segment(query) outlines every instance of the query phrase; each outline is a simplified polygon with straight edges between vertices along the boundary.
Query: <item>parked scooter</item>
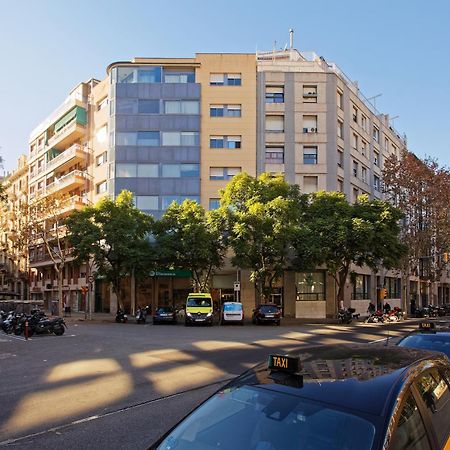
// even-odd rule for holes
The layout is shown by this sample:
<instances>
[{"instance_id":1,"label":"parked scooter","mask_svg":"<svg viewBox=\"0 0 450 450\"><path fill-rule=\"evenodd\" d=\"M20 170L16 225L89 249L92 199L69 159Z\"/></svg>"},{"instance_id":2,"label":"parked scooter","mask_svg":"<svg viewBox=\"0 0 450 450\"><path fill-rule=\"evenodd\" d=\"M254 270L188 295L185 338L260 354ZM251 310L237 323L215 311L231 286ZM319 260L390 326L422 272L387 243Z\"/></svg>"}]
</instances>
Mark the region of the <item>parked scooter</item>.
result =
<instances>
[{"instance_id":1,"label":"parked scooter","mask_svg":"<svg viewBox=\"0 0 450 450\"><path fill-rule=\"evenodd\" d=\"M359 318L360 314L355 314L356 309L352 308L348 308L346 309L340 309L338 312L338 319L339 323L351 324L349 323L351 323L353 319L355 319Z\"/></svg>"},{"instance_id":2,"label":"parked scooter","mask_svg":"<svg viewBox=\"0 0 450 450\"><path fill-rule=\"evenodd\" d=\"M125 311L120 308L117 311L116 315L115 320L117 323L125 323L128 321L128 317L125 313Z\"/></svg>"},{"instance_id":3,"label":"parked scooter","mask_svg":"<svg viewBox=\"0 0 450 450\"><path fill-rule=\"evenodd\" d=\"M145 324L146 323L146 319L149 311L149 306L144 307L146 308L140 308L142 307L138 306L135 317L136 317L136 321L139 325L141 323Z\"/></svg>"},{"instance_id":4,"label":"parked scooter","mask_svg":"<svg viewBox=\"0 0 450 450\"><path fill-rule=\"evenodd\" d=\"M377 310L368 317L365 321L365 323L375 323L384 322L385 320L385 318L383 313L381 310Z\"/></svg>"},{"instance_id":5,"label":"parked scooter","mask_svg":"<svg viewBox=\"0 0 450 450\"><path fill-rule=\"evenodd\" d=\"M59 317L53 318L46 317L42 311L36 311L29 317L23 316L20 322L20 332L25 334L26 321L28 321L28 336L32 336L34 334L48 334L52 333L58 336L63 335L67 326L63 318Z\"/></svg>"}]
</instances>

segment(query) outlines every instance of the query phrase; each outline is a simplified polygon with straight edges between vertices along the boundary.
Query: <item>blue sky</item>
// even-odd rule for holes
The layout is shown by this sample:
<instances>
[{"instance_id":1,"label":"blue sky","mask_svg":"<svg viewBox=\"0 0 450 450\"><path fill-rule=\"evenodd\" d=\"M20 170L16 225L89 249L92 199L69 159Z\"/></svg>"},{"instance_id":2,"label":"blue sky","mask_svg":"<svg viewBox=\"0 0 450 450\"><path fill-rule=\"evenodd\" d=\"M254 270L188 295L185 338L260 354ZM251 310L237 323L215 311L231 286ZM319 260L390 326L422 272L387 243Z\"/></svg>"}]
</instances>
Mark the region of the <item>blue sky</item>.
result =
<instances>
[{"instance_id":1,"label":"blue sky","mask_svg":"<svg viewBox=\"0 0 450 450\"><path fill-rule=\"evenodd\" d=\"M223 1L189 0L79 0L72 2L65 0L0 0L0 154L5 160L5 169L14 169L18 154L28 152L27 143L30 131L63 101L73 86L92 77L104 78L106 66L113 61L130 59L135 56L191 57L197 52L249 52L272 48L275 40L280 48L288 41L288 29L295 28L295 47L301 50L311 50L338 64L351 79L359 81L361 90L367 97L383 93L375 102L379 110L397 117L394 127L407 135L410 150L422 157L426 155L437 158L442 165L450 165L450 146L447 134L450 127L450 26L450 2L443 0L379 0L372 2L361 0L303 0L265 1L227 0Z\"/></svg>"}]
</instances>

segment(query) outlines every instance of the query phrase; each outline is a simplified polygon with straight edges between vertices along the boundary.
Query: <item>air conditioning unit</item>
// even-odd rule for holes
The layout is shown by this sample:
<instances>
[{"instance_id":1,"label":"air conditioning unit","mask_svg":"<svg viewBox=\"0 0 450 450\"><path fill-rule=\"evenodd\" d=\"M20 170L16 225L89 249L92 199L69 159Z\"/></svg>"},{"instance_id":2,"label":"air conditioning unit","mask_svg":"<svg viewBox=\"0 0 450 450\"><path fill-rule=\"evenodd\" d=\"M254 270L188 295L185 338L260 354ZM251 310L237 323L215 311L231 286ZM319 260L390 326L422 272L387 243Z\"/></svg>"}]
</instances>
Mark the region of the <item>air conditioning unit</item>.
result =
<instances>
[{"instance_id":1,"label":"air conditioning unit","mask_svg":"<svg viewBox=\"0 0 450 450\"><path fill-rule=\"evenodd\" d=\"M303 128L303 133L308 133L309 132L308 128Z\"/></svg>"},{"instance_id":2,"label":"air conditioning unit","mask_svg":"<svg viewBox=\"0 0 450 450\"><path fill-rule=\"evenodd\" d=\"M315 133L317 133L317 128L312 128L311 127L310 132Z\"/></svg>"}]
</instances>

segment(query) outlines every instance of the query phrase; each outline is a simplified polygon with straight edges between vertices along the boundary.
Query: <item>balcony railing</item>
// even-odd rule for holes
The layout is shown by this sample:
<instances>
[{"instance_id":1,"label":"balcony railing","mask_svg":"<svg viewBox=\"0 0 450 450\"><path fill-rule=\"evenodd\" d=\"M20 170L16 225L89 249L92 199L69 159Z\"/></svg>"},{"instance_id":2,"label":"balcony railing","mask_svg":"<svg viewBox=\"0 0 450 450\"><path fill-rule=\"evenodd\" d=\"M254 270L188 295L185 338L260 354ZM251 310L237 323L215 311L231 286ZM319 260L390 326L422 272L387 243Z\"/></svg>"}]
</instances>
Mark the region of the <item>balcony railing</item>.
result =
<instances>
[{"instance_id":1,"label":"balcony railing","mask_svg":"<svg viewBox=\"0 0 450 450\"><path fill-rule=\"evenodd\" d=\"M75 184L79 184L89 177L88 176L87 173L79 170L75 170L71 172L56 180L45 188L47 192L60 190L70 185Z\"/></svg>"},{"instance_id":2,"label":"balcony railing","mask_svg":"<svg viewBox=\"0 0 450 450\"><path fill-rule=\"evenodd\" d=\"M70 147L64 151L54 158L47 162L47 169L54 168L58 167L58 166L67 161L68 161L78 155L83 158L87 155L87 153L80 144L74 144Z\"/></svg>"},{"instance_id":3,"label":"balcony railing","mask_svg":"<svg viewBox=\"0 0 450 450\"><path fill-rule=\"evenodd\" d=\"M85 129L85 125L80 124L76 119L70 122L63 127L48 140L48 147L52 147L73 133L79 128L83 131L78 133L77 136L83 134Z\"/></svg>"}]
</instances>

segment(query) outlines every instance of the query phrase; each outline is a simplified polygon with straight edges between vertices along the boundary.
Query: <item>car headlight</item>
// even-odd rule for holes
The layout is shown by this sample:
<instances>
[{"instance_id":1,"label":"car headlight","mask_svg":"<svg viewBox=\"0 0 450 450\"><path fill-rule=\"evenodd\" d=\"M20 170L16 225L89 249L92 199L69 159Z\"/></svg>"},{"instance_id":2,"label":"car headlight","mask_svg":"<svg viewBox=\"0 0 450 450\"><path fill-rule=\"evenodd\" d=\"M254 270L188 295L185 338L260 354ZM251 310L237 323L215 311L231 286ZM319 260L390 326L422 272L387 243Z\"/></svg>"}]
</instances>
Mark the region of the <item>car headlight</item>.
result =
<instances>
[{"instance_id":1,"label":"car headlight","mask_svg":"<svg viewBox=\"0 0 450 450\"><path fill-rule=\"evenodd\" d=\"M192 316L190 312L186 312L186 314L189 318L190 317Z\"/></svg>"},{"instance_id":2,"label":"car headlight","mask_svg":"<svg viewBox=\"0 0 450 450\"><path fill-rule=\"evenodd\" d=\"M210 311L207 315L207 317L211 317L213 313L211 312Z\"/></svg>"}]
</instances>

